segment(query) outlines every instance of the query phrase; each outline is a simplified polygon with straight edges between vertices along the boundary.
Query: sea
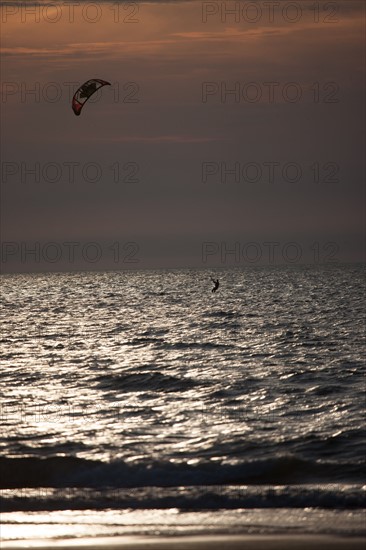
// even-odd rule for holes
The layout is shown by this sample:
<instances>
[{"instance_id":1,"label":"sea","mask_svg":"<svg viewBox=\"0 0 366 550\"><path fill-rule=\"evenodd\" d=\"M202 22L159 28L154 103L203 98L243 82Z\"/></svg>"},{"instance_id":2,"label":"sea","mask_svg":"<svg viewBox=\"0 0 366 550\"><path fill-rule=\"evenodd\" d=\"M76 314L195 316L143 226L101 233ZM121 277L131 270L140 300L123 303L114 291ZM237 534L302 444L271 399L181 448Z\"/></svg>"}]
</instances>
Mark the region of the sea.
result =
<instances>
[{"instance_id":1,"label":"sea","mask_svg":"<svg viewBox=\"0 0 366 550\"><path fill-rule=\"evenodd\" d=\"M320 534L365 536L365 276L363 265L258 266L241 269L193 269L21 274L1 276L1 367L0 498L2 543L84 537L255 534ZM213 294L211 277L220 279L220 288Z\"/></svg>"}]
</instances>

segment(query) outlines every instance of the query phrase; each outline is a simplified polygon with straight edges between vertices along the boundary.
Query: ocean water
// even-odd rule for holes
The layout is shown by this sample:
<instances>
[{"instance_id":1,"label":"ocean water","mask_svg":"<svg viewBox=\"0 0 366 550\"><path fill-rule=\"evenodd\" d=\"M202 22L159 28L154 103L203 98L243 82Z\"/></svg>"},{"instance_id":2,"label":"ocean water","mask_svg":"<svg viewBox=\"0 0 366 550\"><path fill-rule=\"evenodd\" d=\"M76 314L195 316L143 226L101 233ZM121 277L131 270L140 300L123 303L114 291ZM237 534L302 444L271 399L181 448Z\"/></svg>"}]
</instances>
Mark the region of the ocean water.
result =
<instances>
[{"instance_id":1,"label":"ocean water","mask_svg":"<svg viewBox=\"0 0 366 550\"><path fill-rule=\"evenodd\" d=\"M329 265L220 270L184 270L4 275L1 279L2 316L0 389L1 393L0 486L3 540L120 535L153 535L221 533L320 533L365 535L365 368L364 364L365 300L364 269L360 266ZM210 276L220 278L220 289L213 295Z\"/></svg>"}]
</instances>

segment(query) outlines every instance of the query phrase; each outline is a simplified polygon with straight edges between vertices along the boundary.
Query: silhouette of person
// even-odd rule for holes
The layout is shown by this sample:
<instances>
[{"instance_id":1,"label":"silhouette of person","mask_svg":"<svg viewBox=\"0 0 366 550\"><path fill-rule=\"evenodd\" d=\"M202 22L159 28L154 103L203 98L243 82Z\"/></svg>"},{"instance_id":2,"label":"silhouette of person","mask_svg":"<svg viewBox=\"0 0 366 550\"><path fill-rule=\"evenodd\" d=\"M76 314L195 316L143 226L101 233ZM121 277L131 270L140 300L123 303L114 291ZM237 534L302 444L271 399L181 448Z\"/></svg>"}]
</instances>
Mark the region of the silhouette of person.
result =
<instances>
[{"instance_id":1,"label":"silhouette of person","mask_svg":"<svg viewBox=\"0 0 366 550\"><path fill-rule=\"evenodd\" d=\"M212 278L211 279L215 286L214 287L212 290L213 293L215 293L219 287L220 284L218 279L216 280Z\"/></svg>"}]
</instances>

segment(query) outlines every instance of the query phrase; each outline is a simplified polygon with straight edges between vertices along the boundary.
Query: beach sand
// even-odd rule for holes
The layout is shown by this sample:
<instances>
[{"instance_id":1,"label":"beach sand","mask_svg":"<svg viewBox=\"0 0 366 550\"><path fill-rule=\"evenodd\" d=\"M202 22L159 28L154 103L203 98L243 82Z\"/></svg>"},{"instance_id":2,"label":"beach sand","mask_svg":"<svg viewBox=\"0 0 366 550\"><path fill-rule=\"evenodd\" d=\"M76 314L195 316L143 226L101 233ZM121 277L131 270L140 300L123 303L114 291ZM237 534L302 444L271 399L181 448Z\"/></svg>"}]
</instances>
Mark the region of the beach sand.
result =
<instances>
[{"instance_id":1,"label":"beach sand","mask_svg":"<svg viewBox=\"0 0 366 550\"><path fill-rule=\"evenodd\" d=\"M364 550L366 546L366 538L357 537L339 537L320 535L276 535L270 536L250 535L242 536L218 536L168 537L105 537L90 539L71 539L55 541L26 540L1 543L2 548L22 549L27 548L40 548L47 550L54 548L61 550L71 549L79 547L85 550L102 550L100 548L128 550L212 550L287 550L291 549L302 550Z\"/></svg>"}]
</instances>

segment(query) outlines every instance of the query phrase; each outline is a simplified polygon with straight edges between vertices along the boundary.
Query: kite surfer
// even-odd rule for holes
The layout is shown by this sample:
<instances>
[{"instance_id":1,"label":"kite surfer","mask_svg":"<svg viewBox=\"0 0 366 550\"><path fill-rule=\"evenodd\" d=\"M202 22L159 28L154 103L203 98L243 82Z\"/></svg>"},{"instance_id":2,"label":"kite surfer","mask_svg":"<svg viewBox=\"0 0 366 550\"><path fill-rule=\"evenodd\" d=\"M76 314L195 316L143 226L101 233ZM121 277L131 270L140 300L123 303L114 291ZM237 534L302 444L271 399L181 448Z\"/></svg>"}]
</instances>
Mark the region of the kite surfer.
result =
<instances>
[{"instance_id":1,"label":"kite surfer","mask_svg":"<svg viewBox=\"0 0 366 550\"><path fill-rule=\"evenodd\" d=\"M220 283L219 284L219 279L216 280L212 278L211 279L214 284L214 288L212 289L212 293L214 293L218 290Z\"/></svg>"}]
</instances>

